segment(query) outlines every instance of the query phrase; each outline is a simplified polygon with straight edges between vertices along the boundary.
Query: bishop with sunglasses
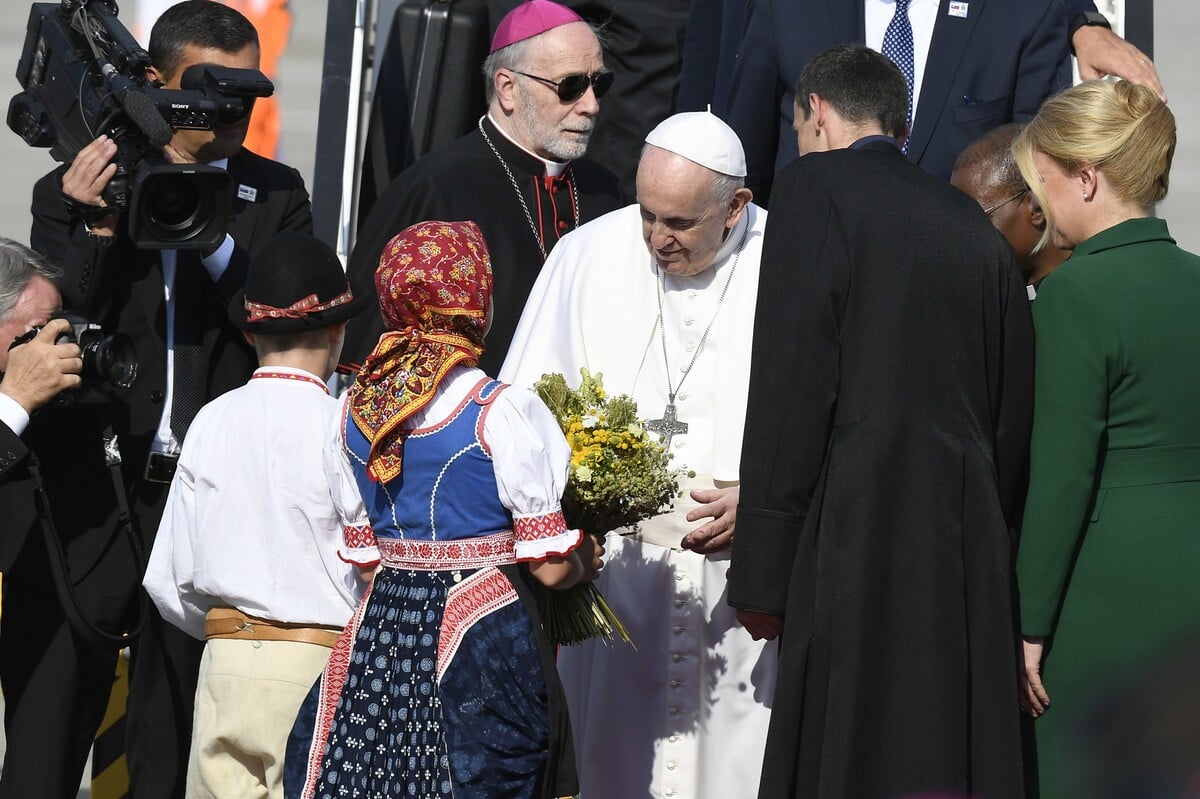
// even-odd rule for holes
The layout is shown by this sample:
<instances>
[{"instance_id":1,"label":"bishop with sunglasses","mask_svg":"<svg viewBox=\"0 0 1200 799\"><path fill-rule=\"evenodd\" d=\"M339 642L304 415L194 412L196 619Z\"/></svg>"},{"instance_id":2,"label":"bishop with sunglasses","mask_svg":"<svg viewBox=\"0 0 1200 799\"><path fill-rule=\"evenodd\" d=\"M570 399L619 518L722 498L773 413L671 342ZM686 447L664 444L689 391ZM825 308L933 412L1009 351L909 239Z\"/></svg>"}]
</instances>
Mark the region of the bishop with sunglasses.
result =
<instances>
[{"instance_id":1,"label":"bishop with sunglasses","mask_svg":"<svg viewBox=\"0 0 1200 799\"><path fill-rule=\"evenodd\" d=\"M613 84L612 74L606 71L600 46L591 26L572 10L549 0L529 0L508 13L498 25L484 69L489 109L468 135L426 155L399 176L382 192L361 228L350 259L349 274L357 288L374 290L371 280L387 242L407 226L427 219L472 220L480 226L491 252L495 283L492 325L480 368L495 372L502 363L526 299L550 250L565 233L624 204L619 182L611 172L585 157L601 99ZM373 348L383 328L377 308L356 319L348 330L343 361L357 362Z\"/></svg>"}]
</instances>

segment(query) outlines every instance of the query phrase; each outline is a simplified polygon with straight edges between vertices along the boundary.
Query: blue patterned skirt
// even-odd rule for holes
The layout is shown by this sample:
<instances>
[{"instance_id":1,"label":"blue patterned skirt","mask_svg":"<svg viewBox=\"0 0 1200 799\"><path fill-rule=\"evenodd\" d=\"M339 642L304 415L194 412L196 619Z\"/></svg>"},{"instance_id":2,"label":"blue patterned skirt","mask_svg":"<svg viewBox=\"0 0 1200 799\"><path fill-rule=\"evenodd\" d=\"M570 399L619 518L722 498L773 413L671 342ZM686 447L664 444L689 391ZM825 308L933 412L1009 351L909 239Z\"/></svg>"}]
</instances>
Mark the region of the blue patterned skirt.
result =
<instances>
[{"instance_id":1,"label":"blue patterned skirt","mask_svg":"<svg viewBox=\"0 0 1200 799\"><path fill-rule=\"evenodd\" d=\"M516 564L430 572L382 567L299 714L289 742L285 771L285 793L289 799L324 799L394 797L477 799L542 799L576 793L574 754L561 688L553 664L553 656L537 622L536 610Z\"/></svg>"}]
</instances>

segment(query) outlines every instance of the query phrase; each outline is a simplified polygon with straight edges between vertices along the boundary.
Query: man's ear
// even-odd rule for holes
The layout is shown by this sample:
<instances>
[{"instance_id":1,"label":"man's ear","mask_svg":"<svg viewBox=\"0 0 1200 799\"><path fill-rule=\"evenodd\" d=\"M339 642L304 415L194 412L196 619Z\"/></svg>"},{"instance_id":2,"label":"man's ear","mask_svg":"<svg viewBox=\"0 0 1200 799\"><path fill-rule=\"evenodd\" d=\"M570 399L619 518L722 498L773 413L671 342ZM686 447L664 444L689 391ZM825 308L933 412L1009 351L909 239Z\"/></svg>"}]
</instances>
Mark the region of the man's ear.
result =
<instances>
[{"instance_id":1,"label":"man's ear","mask_svg":"<svg viewBox=\"0 0 1200 799\"><path fill-rule=\"evenodd\" d=\"M511 113L515 108L514 92L516 83L512 72L505 68L498 69L493 79L494 95L504 112Z\"/></svg>"},{"instance_id":2,"label":"man's ear","mask_svg":"<svg viewBox=\"0 0 1200 799\"><path fill-rule=\"evenodd\" d=\"M1045 215L1041 207L1035 201L1032 192L1028 192L1020 201L1025 207L1032 225L1039 230L1043 229L1046 221Z\"/></svg>"},{"instance_id":3,"label":"man's ear","mask_svg":"<svg viewBox=\"0 0 1200 799\"><path fill-rule=\"evenodd\" d=\"M150 65L145 68L145 79L157 87L162 87L166 82L165 78L156 67Z\"/></svg>"},{"instance_id":4,"label":"man's ear","mask_svg":"<svg viewBox=\"0 0 1200 799\"><path fill-rule=\"evenodd\" d=\"M248 331L243 331L242 334L245 340L252 348L256 346L256 338L254 334Z\"/></svg>"}]
</instances>

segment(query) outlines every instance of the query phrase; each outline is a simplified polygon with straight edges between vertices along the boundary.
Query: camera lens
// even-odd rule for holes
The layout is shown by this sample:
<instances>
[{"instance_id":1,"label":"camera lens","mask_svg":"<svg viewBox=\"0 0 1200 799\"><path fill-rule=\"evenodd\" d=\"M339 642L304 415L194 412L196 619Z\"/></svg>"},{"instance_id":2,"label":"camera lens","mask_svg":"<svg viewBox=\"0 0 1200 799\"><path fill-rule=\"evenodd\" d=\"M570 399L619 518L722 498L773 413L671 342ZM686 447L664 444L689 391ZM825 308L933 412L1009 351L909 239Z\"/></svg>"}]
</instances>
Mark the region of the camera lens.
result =
<instances>
[{"instance_id":1,"label":"camera lens","mask_svg":"<svg viewBox=\"0 0 1200 799\"><path fill-rule=\"evenodd\" d=\"M135 348L131 339L127 336L119 333L106 336L103 332L97 329L90 329L80 332L78 343L82 352L84 381L94 380L103 382L118 388L126 389L131 387L135 380L138 372L138 365Z\"/></svg>"},{"instance_id":2,"label":"camera lens","mask_svg":"<svg viewBox=\"0 0 1200 799\"><path fill-rule=\"evenodd\" d=\"M176 177L175 179L165 179L158 182L152 195L147 198L148 221L163 231L178 231L185 230L194 225L201 211L203 203L197 182Z\"/></svg>"}]
</instances>

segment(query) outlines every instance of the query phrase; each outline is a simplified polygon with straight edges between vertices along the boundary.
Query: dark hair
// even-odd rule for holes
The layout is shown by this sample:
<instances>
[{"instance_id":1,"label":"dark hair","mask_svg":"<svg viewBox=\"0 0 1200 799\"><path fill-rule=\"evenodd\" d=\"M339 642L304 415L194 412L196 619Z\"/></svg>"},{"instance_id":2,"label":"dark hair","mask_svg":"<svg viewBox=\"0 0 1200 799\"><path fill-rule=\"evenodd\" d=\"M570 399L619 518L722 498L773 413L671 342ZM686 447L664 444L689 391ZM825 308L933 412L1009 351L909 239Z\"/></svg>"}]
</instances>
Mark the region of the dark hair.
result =
<instances>
[{"instance_id":1,"label":"dark hair","mask_svg":"<svg viewBox=\"0 0 1200 799\"><path fill-rule=\"evenodd\" d=\"M907 82L902 72L889 58L863 45L843 44L828 49L815 56L803 69L797 82L795 98L806 120L811 114L808 98L814 93L830 105L847 122L853 124L878 123L886 134L898 137L904 133L907 124L908 104Z\"/></svg>"},{"instance_id":2,"label":"dark hair","mask_svg":"<svg viewBox=\"0 0 1200 799\"><path fill-rule=\"evenodd\" d=\"M258 45L258 35L252 24L238 11L222 3L211 0L185 0L168 8L153 25L148 49L152 63L165 78L172 78L182 59L184 47L188 45L219 50L226 53L237 53L250 44Z\"/></svg>"},{"instance_id":3,"label":"dark hair","mask_svg":"<svg viewBox=\"0 0 1200 799\"><path fill-rule=\"evenodd\" d=\"M970 144L956 159L953 171L975 168L987 170L980 173L988 183L1006 194L1014 194L1026 189L1026 183L1015 160L1012 150L1013 143L1024 127L1023 123L1009 123L993 129Z\"/></svg>"}]
</instances>

